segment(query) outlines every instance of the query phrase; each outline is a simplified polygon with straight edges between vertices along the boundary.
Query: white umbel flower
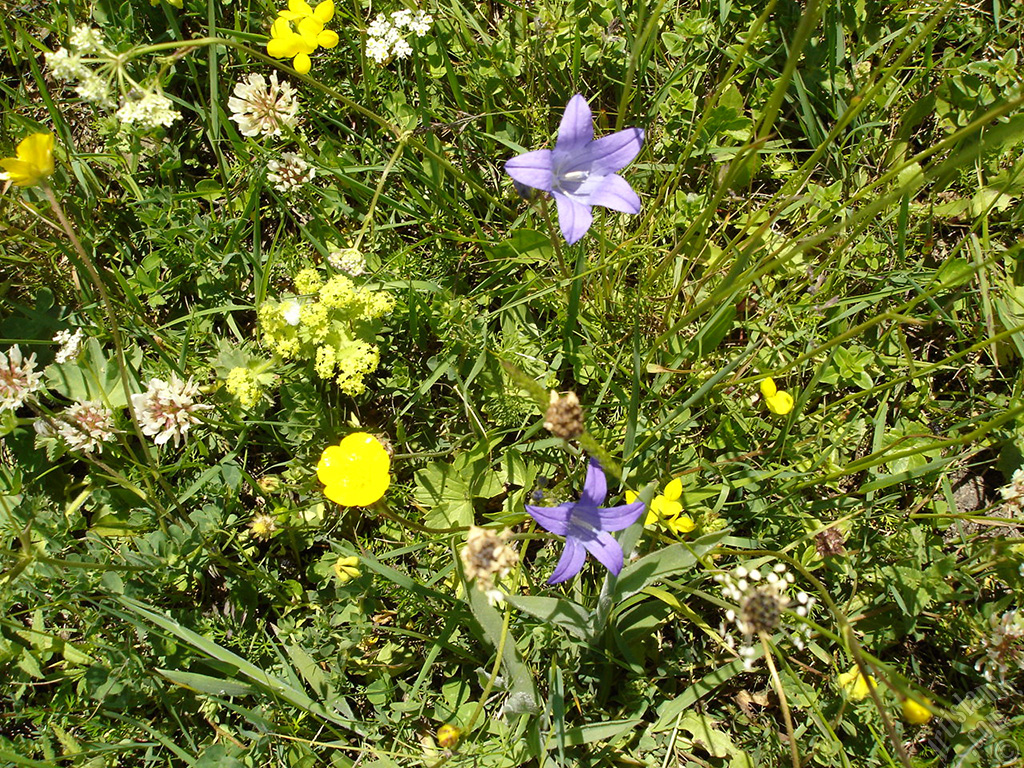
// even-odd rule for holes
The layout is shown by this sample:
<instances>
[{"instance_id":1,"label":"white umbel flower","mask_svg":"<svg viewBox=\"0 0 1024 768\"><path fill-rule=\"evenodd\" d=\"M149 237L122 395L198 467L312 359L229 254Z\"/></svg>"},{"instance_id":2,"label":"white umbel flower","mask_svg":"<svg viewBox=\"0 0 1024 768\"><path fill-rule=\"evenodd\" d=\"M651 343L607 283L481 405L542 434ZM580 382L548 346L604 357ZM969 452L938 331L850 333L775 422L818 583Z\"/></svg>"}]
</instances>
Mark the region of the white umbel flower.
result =
<instances>
[{"instance_id":1,"label":"white umbel flower","mask_svg":"<svg viewBox=\"0 0 1024 768\"><path fill-rule=\"evenodd\" d=\"M28 358L23 358L19 345L13 345L5 354L0 352L0 411L17 409L36 391L41 388L41 373L35 371L35 353L31 354Z\"/></svg>"},{"instance_id":2,"label":"white umbel flower","mask_svg":"<svg viewBox=\"0 0 1024 768\"><path fill-rule=\"evenodd\" d=\"M728 609L725 618L737 628L743 637L738 652L747 670L752 667L756 651L755 640L759 640L762 635L770 636L780 629L786 630L784 623L786 613L792 613L802 618L807 616L815 600L802 590L791 595L795 579L783 563L779 563L763 577L759 570L739 566L731 572L716 575L714 579L721 584L723 597L737 604L738 610ZM806 624L789 633L790 639L798 649L802 649L810 630ZM728 646L736 648L736 639L722 627Z\"/></svg>"},{"instance_id":3,"label":"white umbel flower","mask_svg":"<svg viewBox=\"0 0 1024 768\"><path fill-rule=\"evenodd\" d=\"M311 167L300 157L296 153L282 153L279 160L272 160L268 162L268 170L267 179L279 192L288 193L311 181L315 175L315 169Z\"/></svg>"},{"instance_id":4,"label":"white umbel flower","mask_svg":"<svg viewBox=\"0 0 1024 768\"><path fill-rule=\"evenodd\" d=\"M45 52L44 57L48 68L55 79L65 81L79 80L89 72L88 68L84 65L78 53L72 53L63 47L54 52Z\"/></svg>"},{"instance_id":5,"label":"white umbel flower","mask_svg":"<svg viewBox=\"0 0 1024 768\"><path fill-rule=\"evenodd\" d=\"M119 121L124 124L134 124L145 129L151 129L160 126L168 127L182 115L173 109L171 100L158 91L152 91L142 95L140 99L127 99L115 114Z\"/></svg>"},{"instance_id":6,"label":"white umbel flower","mask_svg":"<svg viewBox=\"0 0 1024 768\"><path fill-rule=\"evenodd\" d=\"M261 75L253 73L235 85L233 95L228 101L228 107L232 112L231 119L236 122L242 135L249 137L261 136L281 136L283 126L294 128L297 123L298 104L293 87L287 82L279 82L276 73L272 73L269 82Z\"/></svg>"},{"instance_id":7,"label":"white umbel flower","mask_svg":"<svg viewBox=\"0 0 1024 768\"><path fill-rule=\"evenodd\" d=\"M78 53L85 55L102 52L104 48L102 33L98 29L89 27L86 25L77 25L73 31L69 40L69 46L77 50Z\"/></svg>"},{"instance_id":8,"label":"white umbel flower","mask_svg":"<svg viewBox=\"0 0 1024 768\"><path fill-rule=\"evenodd\" d=\"M195 402L198 392L198 385L191 380L184 382L173 374L169 382L158 379L151 380L145 393L132 395L132 408L144 434L153 438L156 445L162 445L173 439L174 445L177 447L192 425L199 423L200 419L195 415L198 411L208 409L213 406L199 404Z\"/></svg>"},{"instance_id":9,"label":"white umbel flower","mask_svg":"<svg viewBox=\"0 0 1024 768\"><path fill-rule=\"evenodd\" d=\"M112 411L99 402L88 401L78 403L66 409L59 418L58 433L72 450L89 453L102 449L102 444L113 440L115 428Z\"/></svg>"}]
</instances>

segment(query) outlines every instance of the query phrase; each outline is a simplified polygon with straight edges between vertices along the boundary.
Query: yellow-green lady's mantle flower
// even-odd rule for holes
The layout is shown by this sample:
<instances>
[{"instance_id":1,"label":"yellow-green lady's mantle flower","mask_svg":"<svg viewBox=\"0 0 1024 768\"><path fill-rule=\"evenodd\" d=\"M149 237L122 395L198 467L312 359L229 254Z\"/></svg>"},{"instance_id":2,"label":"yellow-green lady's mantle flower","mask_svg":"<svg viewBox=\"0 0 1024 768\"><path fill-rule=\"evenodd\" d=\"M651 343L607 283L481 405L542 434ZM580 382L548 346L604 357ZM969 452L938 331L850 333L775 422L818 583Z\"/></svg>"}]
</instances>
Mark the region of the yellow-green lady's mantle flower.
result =
<instances>
[{"instance_id":1,"label":"yellow-green lady's mantle flower","mask_svg":"<svg viewBox=\"0 0 1024 768\"><path fill-rule=\"evenodd\" d=\"M51 133L34 133L22 140L17 146L15 158L0 159L0 165L3 169L0 179L9 180L16 186L25 187L38 185L42 180L53 174L55 168L53 154L55 138Z\"/></svg>"},{"instance_id":2,"label":"yellow-green lady's mantle flower","mask_svg":"<svg viewBox=\"0 0 1024 768\"><path fill-rule=\"evenodd\" d=\"M338 44L340 38L336 32L324 28L325 24L334 17L334 0L324 0L313 9L305 0L289 0L288 9L280 11L271 28L271 38L267 45L267 54L275 58L292 58L294 68L301 74L307 74L311 68L311 61L309 55L315 51L317 47L332 48Z\"/></svg>"},{"instance_id":3,"label":"yellow-green lady's mantle flower","mask_svg":"<svg viewBox=\"0 0 1024 768\"><path fill-rule=\"evenodd\" d=\"M794 406L794 401L792 396L787 392L778 389L773 379L769 377L762 381L760 387L762 395L770 412L777 415L785 415L791 412Z\"/></svg>"},{"instance_id":4,"label":"yellow-green lady's mantle flower","mask_svg":"<svg viewBox=\"0 0 1024 768\"><path fill-rule=\"evenodd\" d=\"M682 483L680 478L675 478L667 484L662 494L655 497L651 503L644 522L645 527L664 527L677 537L690 532L695 528L694 522L690 516L683 513L683 507L680 501L682 494ZM626 497L627 503L631 503L637 499L637 494L633 491L626 491Z\"/></svg>"},{"instance_id":5,"label":"yellow-green lady's mantle flower","mask_svg":"<svg viewBox=\"0 0 1024 768\"><path fill-rule=\"evenodd\" d=\"M329 499L344 506L369 506L382 498L390 483L390 457L382 444L374 436L361 432L347 435L339 444L325 449L317 466L318 479L325 484L324 493Z\"/></svg>"}]
</instances>

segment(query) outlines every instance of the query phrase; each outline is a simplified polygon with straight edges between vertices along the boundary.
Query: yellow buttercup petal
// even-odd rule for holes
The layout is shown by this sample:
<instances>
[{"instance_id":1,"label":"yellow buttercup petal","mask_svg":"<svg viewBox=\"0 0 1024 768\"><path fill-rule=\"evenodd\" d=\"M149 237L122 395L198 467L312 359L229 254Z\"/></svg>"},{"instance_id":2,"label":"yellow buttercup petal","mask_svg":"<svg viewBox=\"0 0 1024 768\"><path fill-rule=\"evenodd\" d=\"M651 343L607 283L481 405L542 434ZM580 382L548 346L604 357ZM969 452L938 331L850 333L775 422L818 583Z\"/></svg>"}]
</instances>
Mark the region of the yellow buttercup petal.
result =
<instances>
[{"instance_id":1,"label":"yellow buttercup petal","mask_svg":"<svg viewBox=\"0 0 1024 768\"><path fill-rule=\"evenodd\" d=\"M696 526L690 515L681 514L666 520L666 526L677 536L688 533L694 530Z\"/></svg>"},{"instance_id":2,"label":"yellow buttercup petal","mask_svg":"<svg viewBox=\"0 0 1024 768\"><path fill-rule=\"evenodd\" d=\"M625 499L627 504L631 504L635 502L639 498L638 493L632 490L627 489L625 493Z\"/></svg>"},{"instance_id":3,"label":"yellow buttercup petal","mask_svg":"<svg viewBox=\"0 0 1024 768\"><path fill-rule=\"evenodd\" d=\"M333 0L324 0L318 4L312 14L316 18L325 24L332 19L335 11Z\"/></svg>"},{"instance_id":4,"label":"yellow buttercup petal","mask_svg":"<svg viewBox=\"0 0 1024 768\"><path fill-rule=\"evenodd\" d=\"M681 498L682 492L682 483L681 478L673 478L666 486L662 495L667 499L673 501L677 501Z\"/></svg>"},{"instance_id":5,"label":"yellow buttercup petal","mask_svg":"<svg viewBox=\"0 0 1024 768\"><path fill-rule=\"evenodd\" d=\"M16 158L5 158L0 161L0 167L4 169L3 178L11 181L14 185L24 187L33 186L53 174L55 168L53 154L55 138L51 133L34 133L22 140L16 147Z\"/></svg>"},{"instance_id":6,"label":"yellow buttercup petal","mask_svg":"<svg viewBox=\"0 0 1024 768\"><path fill-rule=\"evenodd\" d=\"M927 707L913 699L909 698L904 700L902 707L902 713L905 720L909 723L916 725L921 725L927 722L931 719L932 715ZM923 703L931 703L927 698L922 698Z\"/></svg>"},{"instance_id":7,"label":"yellow buttercup petal","mask_svg":"<svg viewBox=\"0 0 1024 768\"><path fill-rule=\"evenodd\" d=\"M336 47L338 44L340 39L338 34L332 30L325 30L321 31L317 37L317 43L319 46L327 49Z\"/></svg>"},{"instance_id":8,"label":"yellow buttercup petal","mask_svg":"<svg viewBox=\"0 0 1024 768\"><path fill-rule=\"evenodd\" d=\"M682 511L682 505L678 501L667 498L665 495L659 495L651 502L651 510L657 514L660 518L667 518L672 517L678 514Z\"/></svg>"},{"instance_id":9,"label":"yellow buttercup petal","mask_svg":"<svg viewBox=\"0 0 1024 768\"><path fill-rule=\"evenodd\" d=\"M269 56L276 58L290 58L299 54L301 43L301 38L297 35L291 34L287 36L272 38L267 44L267 52Z\"/></svg>"},{"instance_id":10,"label":"yellow buttercup petal","mask_svg":"<svg viewBox=\"0 0 1024 768\"><path fill-rule=\"evenodd\" d=\"M371 435L362 432L349 435L336 446L330 446L325 449L317 466L317 477L325 484L324 493L329 499L345 506L368 506L381 498L390 485L390 457L379 441ZM302 71L297 64L300 57L296 57L296 69Z\"/></svg>"},{"instance_id":11,"label":"yellow buttercup petal","mask_svg":"<svg viewBox=\"0 0 1024 768\"><path fill-rule=\"evenodd\" d=\"M794 402L793 398L788 392L782 391L778 391L772 396L766 398L766 403L769 411L777 415L785 415L791 412L794 406Z\"/></svg>"}]
</instances>

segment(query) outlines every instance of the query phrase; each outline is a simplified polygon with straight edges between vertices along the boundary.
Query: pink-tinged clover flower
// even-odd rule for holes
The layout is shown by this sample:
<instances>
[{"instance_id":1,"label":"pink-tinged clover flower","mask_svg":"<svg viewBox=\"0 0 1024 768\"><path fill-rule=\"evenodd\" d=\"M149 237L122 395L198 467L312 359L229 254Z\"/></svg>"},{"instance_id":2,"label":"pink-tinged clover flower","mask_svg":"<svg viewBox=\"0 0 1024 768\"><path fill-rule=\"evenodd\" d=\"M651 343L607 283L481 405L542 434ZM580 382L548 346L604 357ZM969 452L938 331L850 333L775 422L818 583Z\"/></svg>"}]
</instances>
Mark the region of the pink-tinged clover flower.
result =
<instances>
[{"instance_id":1,"label":"pink-tinged clover flower","mask_svg":"<svg viewBox=\"0 0 1024 768\"><path fill-rule=\"evenodd\" d=\"M592 114L587 102L581 94L575 94L569 102L561 121L554 149L528 152L506 161L505 170L517 183L550 193L556 201L561 232L570 245L583 237L592 223L592 206L601 206L625 213L636 214L640 209L640 199L627 182L616 173L630 163L641 150L645 131L631 127L594 141Z\"/></svg>"},{"instance_id":2,"label":"pink-tinged clover flower","mask_svg":"<svg viewBox=\"0 0 1024 768\"><path fill-rule=\"evenodd\" d=\"M569 502L553 507L525 506L526 510L541 527L550 532L565 537L565 547L559 562L547 583L554 584L567 580L579 573L589 552L614 575L618 575L623 567L624 555L620 545L608 532L626 529L639 518L645 506L642 501L615 507L601 507L607 496L607 482L601 465L593 457L589 465L583 491L579 502Z\"/></svg>"}]
</instances>

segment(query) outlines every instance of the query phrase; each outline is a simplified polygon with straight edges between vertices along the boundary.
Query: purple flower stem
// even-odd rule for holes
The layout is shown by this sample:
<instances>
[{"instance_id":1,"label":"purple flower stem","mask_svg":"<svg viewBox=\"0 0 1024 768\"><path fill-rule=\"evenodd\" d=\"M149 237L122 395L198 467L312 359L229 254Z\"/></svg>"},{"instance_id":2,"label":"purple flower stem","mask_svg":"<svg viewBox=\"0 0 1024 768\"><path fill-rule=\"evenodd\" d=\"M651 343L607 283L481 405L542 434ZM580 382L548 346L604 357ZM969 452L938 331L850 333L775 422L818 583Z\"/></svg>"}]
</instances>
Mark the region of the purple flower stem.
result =
<instances>
[{"instance_id":1,"label":"purple flower stem","mask_svg":"<svg viewBox=\"0 0 1024 768\"><path fill-rule=\"evenodd\" d=\"M548 199L546 195L540 198L540 205L550 239L558 261L559 267L563 277L568 278L568 275L560 246L559 238L558 234L552 224L548 203Z\"/></svg>"}]
</instances>

